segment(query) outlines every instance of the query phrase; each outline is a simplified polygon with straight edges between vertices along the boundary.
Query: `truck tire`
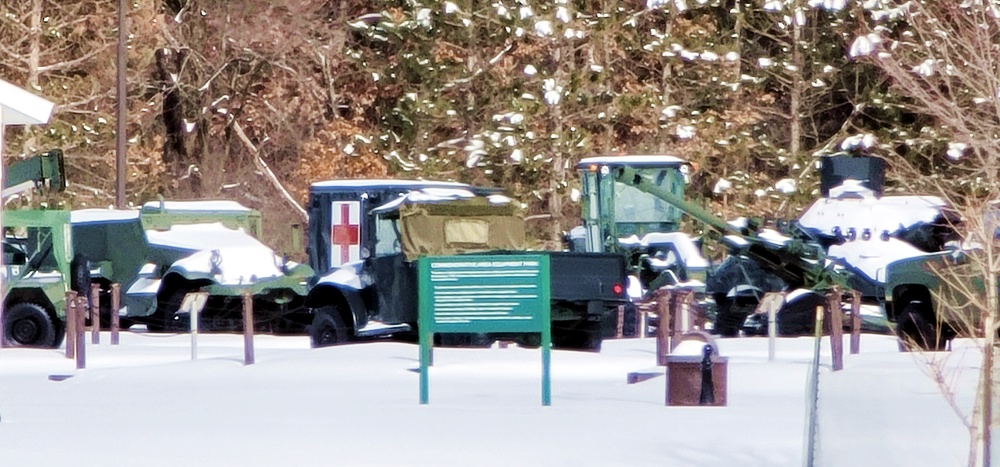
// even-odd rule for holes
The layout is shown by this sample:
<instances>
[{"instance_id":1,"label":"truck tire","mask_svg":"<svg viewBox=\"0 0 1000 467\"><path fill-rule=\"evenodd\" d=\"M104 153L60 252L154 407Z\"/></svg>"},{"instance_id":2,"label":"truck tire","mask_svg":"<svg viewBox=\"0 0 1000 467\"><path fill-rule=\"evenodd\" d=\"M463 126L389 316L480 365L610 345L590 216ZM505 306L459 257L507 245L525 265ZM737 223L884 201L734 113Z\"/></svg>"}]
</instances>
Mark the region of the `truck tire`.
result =
<instances>
[{"instance_id":1,"label":"truck tire","mask_svg":"<svg viewBox=\"0 0 1000 467\"><path fill-rule=\"evenodd\" d=\"M313 348L331 346L347 342L349 333L343 319L334 307L325 307L315 311L313 321L309 328L309 332L311 340L311 344Z\"/></svg>"},{"instance_id":2,"label":"truck tire","mask_svg":"<svg viewBox=\"0 0 1000 467\"><path fill-rule=\"evenodd\" d=\"M943 350L947 342L935 325L935 318L929 305L921 301L911 301L905 304L897 318L896 331L902 350Z\"/></svg>"},{"instance_id":3,"label":"truck tire","mask_svg":"<svg viewBox=\"0 0 1000 467\"><path fill-rule=\"evenodd\" d=\"M5 317L4 330L7 341L16 346L37 347L54 347L56 340L56 328L51 318L44 308L34 303L19 303L6 310Z\"/></svg>"},{"instance_id":4,"label":"truck tire","mask_svg":"<svg viewBox=\"0 0 1000 467\"><path fill-rule=\"evenodd\" d=\"M90 264L83 255L76 254L70 262L70 288L80 296L85 298L88 310L93 307L91 292L91 283Z\"/></svg>"}]
</instances>

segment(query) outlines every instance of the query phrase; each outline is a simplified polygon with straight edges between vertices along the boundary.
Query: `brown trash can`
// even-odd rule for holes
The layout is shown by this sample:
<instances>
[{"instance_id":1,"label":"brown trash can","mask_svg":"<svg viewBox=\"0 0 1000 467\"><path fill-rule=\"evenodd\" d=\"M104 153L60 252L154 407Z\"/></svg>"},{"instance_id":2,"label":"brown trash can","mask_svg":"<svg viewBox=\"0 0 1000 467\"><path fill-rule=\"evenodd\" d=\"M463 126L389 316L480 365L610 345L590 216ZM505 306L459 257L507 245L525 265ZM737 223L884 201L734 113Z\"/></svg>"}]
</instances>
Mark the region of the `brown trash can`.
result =
<instances>
[{"instance_id":1,"label":"brown trash can","mask_svg":"<svg viewBox=\"0 0 1000 467\"><path fill-rule=\"evenodd\" d=\"M720 357L717 353L713 352L710 358L711 364L711 401L703 404L702 377L702 365L703 357L694 355L666 355L666 406L727 406L727 387L728 357Z\"/></svg>"}]
</instances>

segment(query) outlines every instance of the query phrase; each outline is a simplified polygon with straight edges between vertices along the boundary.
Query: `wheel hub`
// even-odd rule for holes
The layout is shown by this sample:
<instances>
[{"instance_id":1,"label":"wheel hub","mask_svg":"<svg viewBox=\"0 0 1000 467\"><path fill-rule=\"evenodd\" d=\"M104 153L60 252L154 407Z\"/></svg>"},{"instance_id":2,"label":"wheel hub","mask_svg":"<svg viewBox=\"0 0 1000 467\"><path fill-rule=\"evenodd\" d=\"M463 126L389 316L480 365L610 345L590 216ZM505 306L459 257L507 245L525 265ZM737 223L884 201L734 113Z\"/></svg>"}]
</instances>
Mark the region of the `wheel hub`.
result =
<instances>
[{"instance_id":1,"label":"wheel hub","mask_svg":"<svg viewBox=\"0 0 1000 467\"><path fill-rule=\"evenodd\" d=\"M37 323L29 319L21 319L14 322L12 329L12 335L14 340L20 343L28 343L32 342L36 339L38 332L38 328Z\"/></svg>"}]
</instances>

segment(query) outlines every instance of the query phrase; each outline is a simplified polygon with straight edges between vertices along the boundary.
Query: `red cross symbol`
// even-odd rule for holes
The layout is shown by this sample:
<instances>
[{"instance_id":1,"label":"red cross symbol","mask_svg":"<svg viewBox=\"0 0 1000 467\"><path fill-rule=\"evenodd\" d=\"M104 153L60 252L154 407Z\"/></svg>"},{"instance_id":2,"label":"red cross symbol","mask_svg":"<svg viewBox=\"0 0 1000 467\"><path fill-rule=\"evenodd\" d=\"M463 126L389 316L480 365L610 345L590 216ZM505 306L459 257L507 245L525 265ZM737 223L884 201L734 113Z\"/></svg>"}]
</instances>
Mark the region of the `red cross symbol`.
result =
<instances>
[{"instance_id":1,"label":"red cross symbol","mask_svg":"<svg viewBox=\"0 0 1000 467\"><path fill-rule=\"evenodd\" d=\"M351 261L352 256L361 256L351 254L351 246L360 247L360 226L358 221L360 206L358 202L333 202L331 237L331 243L335 250L339 250L339 264L343 264ZM352 210L354 215L352 219Z\"/></svg>"}]
</instances>

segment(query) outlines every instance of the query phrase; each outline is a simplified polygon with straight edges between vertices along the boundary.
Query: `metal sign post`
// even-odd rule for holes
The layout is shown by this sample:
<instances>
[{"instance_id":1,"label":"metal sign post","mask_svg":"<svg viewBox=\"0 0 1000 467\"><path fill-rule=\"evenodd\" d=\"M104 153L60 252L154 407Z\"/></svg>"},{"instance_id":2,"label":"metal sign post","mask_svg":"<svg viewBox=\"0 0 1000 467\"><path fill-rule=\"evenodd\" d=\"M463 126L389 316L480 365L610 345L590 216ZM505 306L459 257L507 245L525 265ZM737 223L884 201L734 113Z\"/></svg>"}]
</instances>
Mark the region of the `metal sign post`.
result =
<instances>
[{"instance_id":1,"label":"metal sign post","mask_svg":"<svg viewBox=\"0 0 1000 467\"><path fill-rule=\"evenodd\" d=\"M428 367L431 362L434 333L539 333L541 338L542 364L542 406L551 406L550 374L551 326L549 257L544 255L462 255L452 256L425 257L418 260L420 368L420 404L429 404L429 382Z\"/></svg>"},{"instance_id":2,"label":"metal sign post","mask_svg":"<svg viewBox=\"0 0 1000 467\"><path fill-rule=\"evenodd\" d=\"M189 313L191 341L191 360L197 360L197 342L198 334L199 314L205 305L209 296L208 292L190 292L185 295L179 309L181 312L185 312Z\"/></svg>"}]
</instances>

